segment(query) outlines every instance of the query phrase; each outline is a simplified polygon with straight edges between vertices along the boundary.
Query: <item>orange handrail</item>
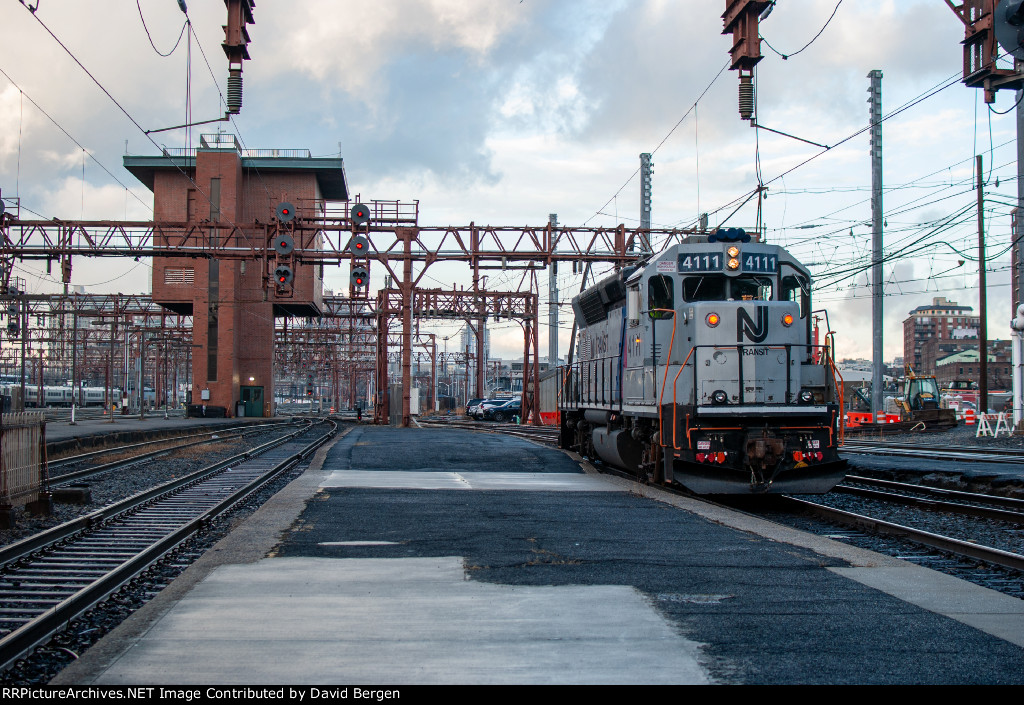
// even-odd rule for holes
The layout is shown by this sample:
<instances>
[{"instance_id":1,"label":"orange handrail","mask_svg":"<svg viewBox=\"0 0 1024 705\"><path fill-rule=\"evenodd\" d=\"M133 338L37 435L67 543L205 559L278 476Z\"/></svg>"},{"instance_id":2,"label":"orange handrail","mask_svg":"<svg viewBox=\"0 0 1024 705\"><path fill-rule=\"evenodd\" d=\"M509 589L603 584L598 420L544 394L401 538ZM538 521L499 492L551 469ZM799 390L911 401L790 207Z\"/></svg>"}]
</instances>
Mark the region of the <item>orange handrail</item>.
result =
<instances>
[{"instance_id":1,"label":"orange handrail","mask_svg":"<svg viewBox=\"0 0 1024 705\"><path fill-rule=\"evenodd\" d=\"M844 381L838 369L835 365L833 358L828 347L826 347L824 356L825 362L832 373L834 384L835 382L839 406L838 441L837 445L843 445L845 438L844 404L845 402ZM834 332L830 332L828 336L834 336Z\"/></svg>"},{"instance_id":2,"label":"orange handrail","mask_svg":"<svg viewBox=\"0 0 1024 705\"><path fill-rule=\"evenodd\" d=\"M687 365L697 346L691 347L689 353L681 366L674 379L673 386L673 425L672 444L674 450L682 450L676 443L677 415L678 406L676 396L677 384L678 378ZM694 388L694 395L696 395L696 388Z\"/></svg>"},{"instance_id":3,"label":"orange handrail","mask_svg":"<svg viewBox=\"0 0 1024 705\"><path fill-rule=\"evenodd\" d=\"M673 325L667 357L667 362L665 366L665 371L662 389L660 390L658 404L659 428L659 441L661 446L664 447L662 412L662 401L664 393L664 387L667 380L667 375L669 363L671 359L676 329L676 311L673 309L649 309L648 313L652 312L673 313L672 321ZM657 359L654 356L653 361L656 376ZM652 332L654 323L652 321Z\"/></svg>"}]
</instances>

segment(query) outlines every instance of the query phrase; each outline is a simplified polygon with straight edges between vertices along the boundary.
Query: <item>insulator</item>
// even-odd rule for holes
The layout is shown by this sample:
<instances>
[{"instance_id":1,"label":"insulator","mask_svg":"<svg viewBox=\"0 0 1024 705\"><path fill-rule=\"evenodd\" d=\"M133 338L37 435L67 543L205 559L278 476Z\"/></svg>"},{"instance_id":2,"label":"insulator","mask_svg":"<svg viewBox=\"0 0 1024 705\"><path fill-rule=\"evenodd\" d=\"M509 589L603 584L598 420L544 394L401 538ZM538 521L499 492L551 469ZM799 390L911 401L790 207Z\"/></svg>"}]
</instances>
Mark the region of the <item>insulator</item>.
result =
<instances>
[{"instance_id":1,"label":"insulator","mask_svg":"<svg viewBox=\"0 0 1024 705\"><path fill-rule=\"evenodd\" d=\"M227 88L227 99L226 97L227 111L230 114L239 114L242 106L242 100L243 82L241 72L236 70L231 70L228 77Z\"/></svg>"},{"instance_id":2,"label":"insulator","mask_svg":"<svg viewBox=\"0 0 1024 705\"><path fill-rule=\"evenodd\" d=\"M741 119L748 120L752 119L754 112L754 88L751 75L740 75L739 98L738 102Z\"/></svg>"}]
</instances>

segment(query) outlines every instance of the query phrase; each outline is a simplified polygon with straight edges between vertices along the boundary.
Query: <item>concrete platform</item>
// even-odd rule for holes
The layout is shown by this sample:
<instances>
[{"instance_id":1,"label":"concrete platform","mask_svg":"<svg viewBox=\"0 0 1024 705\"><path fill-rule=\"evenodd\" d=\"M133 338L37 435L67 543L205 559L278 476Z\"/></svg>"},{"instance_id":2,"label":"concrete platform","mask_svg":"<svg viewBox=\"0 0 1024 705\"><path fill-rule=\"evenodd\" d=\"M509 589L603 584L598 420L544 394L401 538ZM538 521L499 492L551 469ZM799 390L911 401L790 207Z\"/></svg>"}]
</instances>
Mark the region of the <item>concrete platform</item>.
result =
<instances>
[{"instance_id":1,"label":"concrete platform","mask_svg":"<svg viewBox=\"0 0 1024 705\"><path fill-rule=\"evenodd\" d=\"M399 429L359 426L318 453L310 469L139 611L55 679L54 684L210 684L779 683L987 684L1024 682L1024 602L929 570L691 499L592 472L567 454L514 438L449 429Z\"/></svg>"}]
</instances>

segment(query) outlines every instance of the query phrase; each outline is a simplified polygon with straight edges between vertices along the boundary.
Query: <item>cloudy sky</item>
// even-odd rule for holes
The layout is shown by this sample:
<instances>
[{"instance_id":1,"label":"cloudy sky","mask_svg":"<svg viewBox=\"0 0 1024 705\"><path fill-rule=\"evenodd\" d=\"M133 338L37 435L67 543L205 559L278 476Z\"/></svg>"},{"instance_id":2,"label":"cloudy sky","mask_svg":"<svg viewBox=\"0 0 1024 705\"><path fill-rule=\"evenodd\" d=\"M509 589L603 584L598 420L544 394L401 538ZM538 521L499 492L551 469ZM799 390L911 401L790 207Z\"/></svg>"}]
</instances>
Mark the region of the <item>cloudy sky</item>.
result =
<instances>
[{"instance_id":1,"label":"cloudy sky","mask_svg":"<svg viewBox=\"0 0 1024 705\"><path fill-rule=\"evenodd\" d=\"M422 225L542 225L553 212L565 225L639 224L639 153L654 152L653 224L660 227L692 225L703 211L717 225L760 180L769 187L764 213L768 241L788 247L817 273L817 306L827 306L841 358L871 355L871 307L865 272L870 256L870 173L866 105L869 70L883 71L884 127L886 242L885 359L902 355L902 322L912 308L940 296L978 307L975 154L984 155L990 338L1009 336L1009 214L1017 194L1012 93L1004 92L993 107L959 81L963 25L942 0L813 0L781 0L761 26L764 58L757 69L758 123L835 149L822 148L753 128L737 116L737 73L725 70L731 39L721 34L724 0L258 0L241 114L228 127L249 148L307 148L316 156L343 156L351 189L366 199L419 200ZM0 15L6 38L0 46L0 77L0 188L5 199L19 197L24 218L151 218L152 195L120 166L123 154L155 154L158 148L141 130L184 123L188 94L194 120L217 117L228 68L220 45L225 12L221 0L188 0L191 28L177 44L185 19L175 0L24 0L39 7L34 17L19 0L5 0ZM92 292L142 292L150 290L147 263L75 260L73 282ZM506 323L493 329L493 354L522 356L520 326ZM16 272L33 292L57 291L57 280L29 263L18 263ZM430 287L467 279L464 271L434 265L424 281ZM153 136L159 146L184 147L188 135L180 130ZM488 283L493 290L518 288L518 278L498 272ZM561 292L578 292L581 280L570 271L558 273ZM348 267L327 268L327 286L343 289ZM752 204L732 216L729 225L753 225L757 214ZM563 307L561 352L566 350L571 320ZM542 356L546 354L547 325L541 327ZM443 335L457 335L457 327L435 327Z\"/></svg>"}]
</instances>

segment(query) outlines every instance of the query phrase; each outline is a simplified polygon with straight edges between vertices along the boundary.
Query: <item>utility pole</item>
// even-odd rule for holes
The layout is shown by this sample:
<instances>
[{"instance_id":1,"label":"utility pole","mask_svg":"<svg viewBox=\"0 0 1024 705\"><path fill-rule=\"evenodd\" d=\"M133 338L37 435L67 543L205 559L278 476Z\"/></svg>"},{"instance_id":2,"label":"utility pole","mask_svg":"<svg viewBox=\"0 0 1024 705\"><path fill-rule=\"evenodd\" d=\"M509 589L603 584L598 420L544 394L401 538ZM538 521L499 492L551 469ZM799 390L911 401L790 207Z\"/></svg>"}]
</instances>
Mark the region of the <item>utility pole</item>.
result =
<instances>
[{"instance_id":1,"label":"utility pole","mask_svg":"<svg viewBox=\"0 0 1024 705\"><path fill-rule=\"evenodd\" d=\"M872 389L872 412L875 418L884 411L883 402L884 368L883 354L883 292L884 288L882 263L884 238L883 233L883 200L881 102L881 87L882 71L873 70L867 75L871 82L868 90L872 191L871 199L872 221L872 318L873 340Z\"/></svg>"},{"instance_id":2,"label":"utility pole","mask_svg":"<svg viewBox=\"0 0 1024 705\"><path fill-rule=\"evenodd\" d=\"M558 330L559 320L557 274L557 261L552 261L549 266L549 349L548 353L549 369L554 369L558 362ZM552 212L549 216L549 223L553 238L558 225L558 215Z\"/></svg>"},{"instance_id":3,"label":"utility pole","mask_svg":"<svg viewBox=\"0 0 1024 705\"><path fill-rule=\"evenodd\" d=\"M1013 371L1012 394L1013 411L1012 411L1014 427L1019 428L1024 418L1024 303L1017 306L1015 319L1011 319L1011 355Z\"/></svg>"},{"instance_id":4,"label":"utility pole","mask_svg":"<svg viewBox=\"0 0 1024 705\"><path fill-rule=\"evenodd\" d=\"M1017 90L1016 95L1017 104L1016 111L1017 169L1017 193L1018 203L1014 213L1014 240L1012 244L1011 279L1015 285L1011 291L1011 311L1015 311L1017 306L1024 303L1024 242L1021 238L1024 233L1024 90ZM1016 59L1015 64L1020 68L1024 68L1024 62Z\"/></svg>"},{"instance_id":5,"label":"utility pole","mask_svg":"<svg viewBox=\"0 0 1024 705\"><path fill-rule=\"evenodd\" d=\"M979 396L978 413L987 413L988 408L987 399L988 394L987 355L987 308L986 285L986 263L984 237L984 216L983 207L984 201L983 190L984 180L982 155L976 155L978 218L979 276L979 307L980 311L979 332Z\"/></svg>"}]
</instances>

